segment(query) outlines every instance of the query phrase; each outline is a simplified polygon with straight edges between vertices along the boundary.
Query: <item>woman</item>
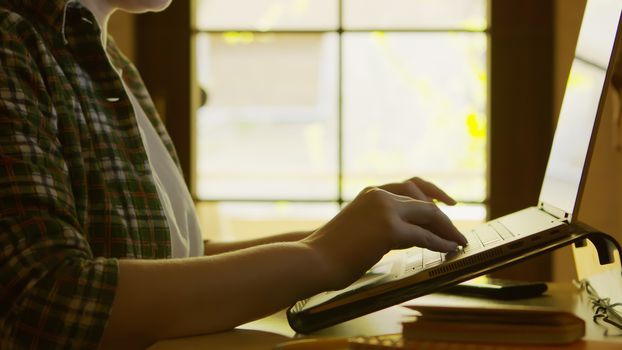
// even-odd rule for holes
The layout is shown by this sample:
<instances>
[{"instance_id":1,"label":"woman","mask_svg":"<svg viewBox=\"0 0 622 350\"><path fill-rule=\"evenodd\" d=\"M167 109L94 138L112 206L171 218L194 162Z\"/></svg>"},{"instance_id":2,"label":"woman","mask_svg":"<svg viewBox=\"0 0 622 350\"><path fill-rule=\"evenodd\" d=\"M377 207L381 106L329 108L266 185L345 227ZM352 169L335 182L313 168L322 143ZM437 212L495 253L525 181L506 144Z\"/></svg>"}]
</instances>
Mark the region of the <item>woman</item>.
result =
<instances>
[{"instance_id":1,"label":"woman","mask_svg":"<svg viewBox=\"0 0 622 350\"><path fill-rule=\"evenodd\" d=\"M254 241L228 243L202 242L192 202L182 179L172 144L134 67L120 53L106 34L108 18L117 9L133 12L159 11L167 7L170 0L0 0L0 311L0 348L50 348L145 347L159 339L222 331L266 315L319 292L343 287L354 281L388 251L415 245L446 253L467 242L432 200L456 203L435 185L418 178L399 183L365 189L331 221L314 232L285 234Z\"/></svg>"}]
</instances>

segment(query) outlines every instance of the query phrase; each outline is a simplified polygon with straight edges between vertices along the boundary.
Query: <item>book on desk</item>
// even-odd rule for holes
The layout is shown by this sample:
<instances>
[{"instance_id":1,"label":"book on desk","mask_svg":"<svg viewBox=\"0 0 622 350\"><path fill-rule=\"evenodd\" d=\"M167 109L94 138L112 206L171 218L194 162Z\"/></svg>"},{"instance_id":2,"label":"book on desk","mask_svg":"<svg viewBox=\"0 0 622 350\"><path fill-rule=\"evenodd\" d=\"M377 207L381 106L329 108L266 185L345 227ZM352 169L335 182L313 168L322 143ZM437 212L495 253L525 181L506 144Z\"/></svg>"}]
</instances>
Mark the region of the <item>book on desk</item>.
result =
<instances>
[{"instance_id":1,"label":"book on desk","mask_svg":"<svg viewBox=\"0 0 622 350\"><path fill-rule=\"evenodd\" d=\"M585 334L585 322L571 313L552 309L531 307L514 306L506 306L502 308L439 306L412 306L420 314L410 320L404 321L402 335L405 341L455 341L466 342L516 344L552 344L559 345L568 344L582 339Z\"/></svg>"},{"instance_id":2,"label":"book on desk","mask_svg":"<svg viewBox=\"0 0 622 350\"><path fill-rule=\"evenodd\" d=\"M564 345L572 348L583 349L585 345L581 340L585 334L585 322L571 313L552 309L529 307L518 307L506 306L502 308L478 308L442 306L412 306L413 310L420 314L404 321L402 333L372 337L356 337L349 340L349 349L359 350L422 349L458 349L461 344L475 348L482 346L492 346L496 349L522 349L526 346L533 350L541 348L546 349L552 345L557 346Z\"/></svg>"}]
</instances>

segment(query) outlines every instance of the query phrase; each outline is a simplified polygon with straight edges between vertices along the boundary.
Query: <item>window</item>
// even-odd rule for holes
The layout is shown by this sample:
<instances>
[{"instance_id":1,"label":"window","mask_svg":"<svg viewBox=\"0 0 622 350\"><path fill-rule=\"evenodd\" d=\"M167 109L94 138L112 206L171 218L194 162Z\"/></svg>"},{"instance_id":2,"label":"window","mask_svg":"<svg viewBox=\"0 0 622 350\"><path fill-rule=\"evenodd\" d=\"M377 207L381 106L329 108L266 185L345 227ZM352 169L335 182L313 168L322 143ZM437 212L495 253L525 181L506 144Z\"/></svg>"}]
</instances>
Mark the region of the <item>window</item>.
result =
<instances>
[{"instance_id":1,"label":"window","mask_svg":"<svg viewBox=\"0 0 622 350\"><path fill-rule=\"evenodd\" d=\"M196 0L194 37L196 53L196 79L203 92L203 102L196 114L196 195L208 235L237 238L297 229L313 228L330 218L365 186L403 180L415 175L434 181L462 203L447 212L456 220L479 221L485 218L487 154L488 59L487 0Z\"/></svg>"},{"instance_id":2,"label":"window","mask_svg":"<svg viewBox=\"0 0 622 350\"><path fill-rule=\"evenodd\" d=\"M426 16L426 28L420 23L409 29L392 16L395 28L374 27L370 34L418 34L473 35L487 38L485 65L488 73L486 102L488 118L484 125L473 117L468 129L485 137L486 150L483 160L486 169L484 206L463 196L457 198L467 204L449 213L452 218L473 221L487 214L488 218L495 218L537 203L552 139L555 113L553 91L555 7L560 4L554 0L488 0L482 2L477 13L485 13L478 22L472 20L464 21L460 29L447 23L457 23L452 11L463 3L481 4L467 0L443 1L408 0L400 3L416 6L432 5L444 16ZM184 176L195 197L208 235L227 238L244 237L241 233L253 235L317 227L336 212L348 199L343 188L347 187L345 146L348 141L344 134L338 134L337 164L338 194L335 199L292 199L246 197L232 198L198 198L196 162L202 153L197 149L198 140L209 136L196 133L199 90L196 47L201 36L229 33L234 37L239 34L243 37L249 34L316 34L330 31L344 47L347 35L360 35L366 31L360 28L347 28L343 22L341 30L280 29L269 32L248 27L243 30L215 29L200 29L199 2L195 1L173 1L167 10L160 13L139 15L136 19L136 62L177 149ZM508 278L545 280L549 278L548 255L520 265L502 276ZM393 0L379 1L351 0L359 4L383 4L383 12L374 13L373 19L378 20L402 11L387 11L401 2ZM449 179L433 178L454 195L456 186L451 186ZM414 174L426 176L421 166L411 168L400 179ZM343 103L336 133L345 122ZM369 174L368 183L374 183L383 173ZM429 20L443 18L443 25L431 26ZM430 7L409 13L434 14ZM297 2L316 6L321 0ZM335 3L345 12L348 2ZM337 62L337 67L343 71L344 63ZM344 79L338 86L347 87ZM366 82L364 77L356 82ZM447 153L458 150L450 148ZM298 18L291 23L300 23Z\"/></svg>"}]
</instances>

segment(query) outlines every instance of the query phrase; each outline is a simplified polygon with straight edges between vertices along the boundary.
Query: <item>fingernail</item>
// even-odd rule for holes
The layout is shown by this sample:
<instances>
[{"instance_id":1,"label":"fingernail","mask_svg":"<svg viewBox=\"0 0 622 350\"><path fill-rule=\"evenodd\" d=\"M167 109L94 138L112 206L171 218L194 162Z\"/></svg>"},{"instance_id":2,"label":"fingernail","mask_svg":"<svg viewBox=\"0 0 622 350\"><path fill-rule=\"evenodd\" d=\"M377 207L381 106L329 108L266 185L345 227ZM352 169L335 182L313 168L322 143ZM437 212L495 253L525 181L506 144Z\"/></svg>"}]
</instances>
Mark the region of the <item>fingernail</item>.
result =
<instances>
[{"instance_id":1,"label":"fingernail","mask_svg":"<svg viewBox=\"0 0 622 350\"><path fill-rule=\"evenodd\" d=\"M461 234L462 240L462 242L461 242L463 246L469 243L468 242L468 241L465 236Z\"/></svg>"},{"instance_id":2,"label":"fingernail","mask_svg":"<svg viewBox=\"0 0 622 350\"><path fill-rule=\"evenodd\" d=\"M464 245L468 243L468 241L464 235L456 228L455 229L455 233L456 231L458 238L459 236L458 242L460 245Z\"/></svg>"},{"instance_id":3,"label":"fingernail","mask_svg":"<svg viewBox=\"0 0 622 350\"><path fill-rule=\"evenodd\" d=\"M449 246L450 246L449 252L454 252L458 250L459 246L457 243L453 242L449 242Z\"/></svg>"}]
</instances>

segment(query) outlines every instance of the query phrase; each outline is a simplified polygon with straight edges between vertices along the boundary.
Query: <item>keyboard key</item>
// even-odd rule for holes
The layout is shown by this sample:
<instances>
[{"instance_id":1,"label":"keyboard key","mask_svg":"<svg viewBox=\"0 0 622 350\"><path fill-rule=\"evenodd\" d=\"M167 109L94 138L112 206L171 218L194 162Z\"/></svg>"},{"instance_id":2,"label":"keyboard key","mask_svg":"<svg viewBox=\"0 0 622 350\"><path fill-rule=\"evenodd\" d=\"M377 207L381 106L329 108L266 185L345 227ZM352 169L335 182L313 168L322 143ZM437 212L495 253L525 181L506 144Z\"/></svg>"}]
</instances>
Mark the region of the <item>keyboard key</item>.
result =
<instances>
[{"instance_id":1,"label":"keyboard key","mask_svg":"<svg viewBox=\"0 0 622 350\"><path fill-rule=\"evenodd\" d=\"M510 231L499 221L493 221L489 223L495 231L500 234L503 239L505 240L513 238L515 235Z\"/></svg>"},{"instance_id":2,"label":"keyboard key","mask_svg":"<svg viewBox=\"0 0 622 350\"><path fill-rule=\"evenodd\" d=\"M472 230L465 233L464 234L464 235L467 239L468 243L462 250L463 253L469 253L469 252L479 248L483 246L479 239L475 234L473 230Z\"/></svg>"},{"instance_id":3,"label":"keyboard key","mask_svg":"<svg viewBox=\"0 0 622 350\"><path fill-rule=\"evenodd\" d=\"M414 247L404 250L404 253L407 258L409 258L412 256L420 255L423 254L423 248L419 247Z\"/></svg>"},{"instance_id":4,"label":"keyboard key","mask_svg":"<svg viewBox=\"0 0 622 350\"><path fill-rule=\"evenodd\" d=\"M429 250L425 249L424 252L423 257L423 261L424 267L429 267L437 264L441 262L443 258L441 253L440 252L436 252Z\"/></svg>"},{"instance_id":5,"label":"keyboard key","mask_svg":"<svg viewBox=\"0 0 622 350\"><path fill-rule=\"evenodd\" d=\"M468 244L475 243L480 243L479 240L476 235L475 235L473 230L463 233L468 242Z\"/></svg>"},{"instance_id":6,"label":"keyboard key","mask_svg":"<svg viewBox=\"0 0 622 350\"><path fill-rule=\"evenodd\" d=\"M453 252L449 252L445 254L443 259L444 261L448 261L458 257L463 254L464 254L464 247Z\"/></svg>"},{"instance_id":7,"label":"keyboard key","mask_svg":"<svg viewBox=\"0 0 622 350\"><path fill-rule=\"evenodd\" d=\"M409 256L405 263L405 270L417 270L423 268L423 254L419 253L420 254L414 254L416 255Z\"/></svg>"},{"instance_id":8,"label":"keyboard key","mask_svg":"<svg viewBox=\"0 0 622 350\"><path fill-rule=\"evenodd\" d=\"M480 244L479 242L477 243L470 244L463 248L463 252L466 254L478 249L482 248L481 242Z\"/></svg>"},{"instance_id":9,"label":"keyboard key","mask_svg":"<svg viewBox=\"0 0 622 350\"><path fill-rule=\"evenodd\" d=\"M483 246L487 246L494 243L498 242L502 240L501 236L490 226L488 225L484 225L486 226L480 226L476 229L475 233L479 238Z\"/></svg>"}]
</instances>

